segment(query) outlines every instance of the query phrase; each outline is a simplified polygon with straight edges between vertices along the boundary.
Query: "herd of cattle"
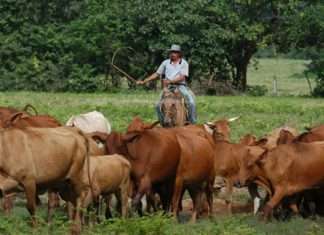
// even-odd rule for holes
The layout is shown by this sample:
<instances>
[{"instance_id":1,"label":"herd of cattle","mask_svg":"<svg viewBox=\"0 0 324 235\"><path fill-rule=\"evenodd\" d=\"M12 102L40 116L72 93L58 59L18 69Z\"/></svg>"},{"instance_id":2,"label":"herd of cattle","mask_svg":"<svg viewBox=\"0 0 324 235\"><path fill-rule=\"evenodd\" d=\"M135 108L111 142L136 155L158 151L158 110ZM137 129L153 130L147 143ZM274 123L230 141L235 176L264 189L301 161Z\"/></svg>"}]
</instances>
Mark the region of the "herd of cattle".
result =
<instances>
[{"instance_id":1,"label":"herd of cattle","mask_svg":"<svg viewBox=\"0 0 324 235\"><path fill-rule=\"evenodd\" d=\"M259 185L267 192L263 218L267 220L275 207L285 212L309 214L316 213L324 215L323 199L324 171L324 133L324 125L319 125L301 134L290 126L280 127L258 141L251 133L241 139L240 144L230 142L230 134L229 123L235 119L224 119L209 123L170 128L160 128L156 123L148 124L135 117L127 128L125 133L111 132L110 124L102 114L96 111L71 117L65 125L61 125L59 121L49 115L32 114L26 110L32 106L28 105L22 110L6 107L0 107L0 188L3 199L3 208L5 213L10 213L13 195L18 192L25 192L28 210L32 218L32 225L36 227L35 213L36 205L39 201L38 195L48 192L48 222L53 218L55 208L59 206L59 197L66 202L69 218L75 220L78 225L83 224L88 215L80 208L88 208L92 202L99 212L99 197L103 198L106 204L106 217L111 217L110 204L112 195L116 195L118 210L123 217L128 217L128 197L132 198L130 214L137 212L141 214L141 200L145 194L148 208L152 206L157 211L156 195L158 194L163 211L171 211L175 220L182 207L181 200L186 189L193 202L191 222L195 222L198 215L203 211L210 217L213 213L213 197L215 178L220 177L226 181L225 199L229 214L232 209L232 194L234 185L247 186L250 194L255 203L254 214L258 211L260 206Z\"/></svg>"}]
</instances>

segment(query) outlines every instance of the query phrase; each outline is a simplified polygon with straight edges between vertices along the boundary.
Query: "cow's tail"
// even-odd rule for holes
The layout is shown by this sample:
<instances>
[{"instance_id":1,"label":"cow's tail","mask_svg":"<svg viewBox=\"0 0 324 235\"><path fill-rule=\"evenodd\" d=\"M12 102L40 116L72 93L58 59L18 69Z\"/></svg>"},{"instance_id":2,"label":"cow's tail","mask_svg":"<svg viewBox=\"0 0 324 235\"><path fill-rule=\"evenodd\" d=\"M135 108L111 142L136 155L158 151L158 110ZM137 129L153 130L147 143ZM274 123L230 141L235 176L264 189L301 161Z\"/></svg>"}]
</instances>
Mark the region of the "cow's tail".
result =
<instances>
[{"instance_id":1,"label":"cow's tail","mask_svg":"<svg viewBox=\"0 0 324 235\"><path fill-rule=\"evenodd\" d=\"M83 138L85 142L86 150L86 159L85 159L87 167L87 172L90 188L93 200L95 200L95 195L91 178L90 167L90 145L89 140L85 134L82 130L78 128L73 127L71 128L75 128L77 131Z\"/></svg>"},{"instance_id":2,"label":"cow's tail","mask_svg":"<svg viewBox=\"0 0 324 235\"><path fill-rule=\"evenodd\" d=\"M84 134L83 132L84 140L85 138L86 150L86 155L87 167L87 171L89 183L92 196L92 197L94 201L96 200L94 191L92 182L91 178L90 165L90 145L89 140Z\"/></svg>"}]
</instances>

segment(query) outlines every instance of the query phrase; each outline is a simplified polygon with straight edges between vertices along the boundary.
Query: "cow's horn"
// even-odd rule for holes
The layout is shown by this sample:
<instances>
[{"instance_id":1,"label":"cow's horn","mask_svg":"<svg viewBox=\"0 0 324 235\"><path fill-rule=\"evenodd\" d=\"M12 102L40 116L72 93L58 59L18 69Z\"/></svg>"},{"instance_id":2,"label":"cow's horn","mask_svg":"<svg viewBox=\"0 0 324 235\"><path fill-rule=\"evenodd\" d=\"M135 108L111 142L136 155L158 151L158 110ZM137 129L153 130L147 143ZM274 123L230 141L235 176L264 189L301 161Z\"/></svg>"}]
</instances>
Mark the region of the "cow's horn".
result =
<instances>
[{"instance_id":1,"label":"cow's horn","mask_svg":"<svg viewBox=\"0 0 324 235\"><path fill-rule=\"evenodd\" d=\"M229 122L232 122L241 117L239 116L236 117L228 119Z\"/></svg>"},{"instance_id":2,"label":"cow's horn","mask_svg":"<svg viewBox=\"0 0 324 235\"><path fill-rule=\"evenodd\" d=\"M215 125L211 122L205 122L206 125L210 126Z\"/></svg>"}]
</instances>

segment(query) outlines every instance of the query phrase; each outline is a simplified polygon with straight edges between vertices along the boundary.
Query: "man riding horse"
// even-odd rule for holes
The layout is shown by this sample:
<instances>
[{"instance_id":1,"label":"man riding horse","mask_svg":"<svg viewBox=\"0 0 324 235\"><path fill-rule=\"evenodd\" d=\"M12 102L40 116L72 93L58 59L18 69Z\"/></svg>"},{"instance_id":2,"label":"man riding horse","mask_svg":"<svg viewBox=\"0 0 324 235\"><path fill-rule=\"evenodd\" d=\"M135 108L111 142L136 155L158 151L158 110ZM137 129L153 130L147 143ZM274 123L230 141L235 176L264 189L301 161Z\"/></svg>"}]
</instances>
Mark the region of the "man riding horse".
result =
<instances>
[{"instance_id":1,"label":"man riding horse","mask_svg":"<svg viewBox=\"0 0 324 235\"><path fill-rule=\"evenodd\" d=\"M146 83L156 79L161 75L165 75L165 80L164 78L163 84L169 88L176 86L185 97L188 105L189 113L189 123L196 123L196 107L195 100L194 96L192 92L186 84L186 78L189 74L189 66L187 61L181 57L181 46L173 44L169 50L170 54L170 59L167 59L162 62L157 71L142 81L137 81L136 85L142 85ZM162 93L157 103L156 108L158 116L161 125L162 127L164 122L163 119L163 115L161 111L161 107Z\"/></svg>"}]
</instances>

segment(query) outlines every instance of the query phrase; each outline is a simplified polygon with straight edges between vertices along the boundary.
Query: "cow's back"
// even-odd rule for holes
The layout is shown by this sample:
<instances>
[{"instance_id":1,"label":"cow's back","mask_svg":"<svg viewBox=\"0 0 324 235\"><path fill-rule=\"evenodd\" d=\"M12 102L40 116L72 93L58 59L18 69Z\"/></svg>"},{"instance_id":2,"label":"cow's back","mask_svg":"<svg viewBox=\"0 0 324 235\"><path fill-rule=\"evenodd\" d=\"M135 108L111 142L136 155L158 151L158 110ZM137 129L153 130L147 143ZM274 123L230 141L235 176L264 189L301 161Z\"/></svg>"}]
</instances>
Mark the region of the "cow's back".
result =
<instances>
[{"instance_id":1,"label":"cow's back","mask_svg":"<svg viewBox=\"0 0 324 235\"><path fill-rule=\"evenodd\" d=\"M94 188L102 189L103 188L108 192L117 192L120 186L126 183L128 183L130 175L130 169L131 167L129 161L122 156L117 154L112 155L94 156L90 156L90 180L92 181ZM84 171L83 177L84 181L88 187L90 187L89 176L88 178L87 167L84 167L83 173Z\"/></svg>"},{"instance_id":2,"label":"cow's back","mask_svg":"<svg viewBox=\"0 0 324 235\"><path fill-rule=\"evenodd\" d=\"M20 129L15 128L11 128L4 131L0 132L0 137L3 144L1 151L1 158L6 160L2 165L5 169L5 172L17 179L22 179L26 177L36 178L37 185L50 182L53 180L63 180L81 169L87 152L86 144L84 137L66 128L34 128L30 127Z\"/></svg>"},{"instance_id":3,"label":"cow's back","mask_svg":"<svg viewBox=\"0 0 324 235\"><path fill-rule=\"evenodd\" d=\"M175 176L177 167L179 162L180 152L180 147L176 137L174 133L168 129L158 128L154 128L146 130L133 140L132 142L126 143L128 155L128 159L130 160L132 167L132 174L136 174L136 178L141 177L146 174L149 175L152 182L156 182L163 181L170 178ZM132 135L132 133L128 133L127 135Z\"/></svg>"},{"instance_id":4,"label":"cow's back","mask_svg":"<svg viewBox=\"0 0 324 235\"><path fill-rule=\"evenodd\" d=\"M185 131L181 133L178 131L177 136L181 149L181 157L179 165L177 174L183 175L185 181L196 182L201 182L206 180L210 178L214 178L215 174L214 165L214 153L212 145L209 141L208 138L197 135L190 135L194 132L190 131Z\"/></svg>"},{"instance_id":5,"label":"cow's back","mask_svg":"<svg viewBox=\"0 0 324 235\"><path fill-rule=\"evenodd\" d=\"M273 181L278 183L283 182L287 182L301 186L313 188L316 185L324 185L324 176L323 172L324 166L324 142L314 142L312 143L298 143L286 144L280 145L269 152L265 160L267 162L266 169Z\"/></svg>"},{"instance_id":6,"label":"cow's back","mask_svg":"<svg viewBox=\"0 0 324 235\"><path fill-rule=\"evenodd\" d=\"M112 132L111 131L111 127L108 121L103 114L97 111L87 113L78 115L77 116L73 116L67 121L66 125L69 126L75 126L79 128L83 131L87 133L98 131L108 133Z\"/></svg>"}]
</instances>

